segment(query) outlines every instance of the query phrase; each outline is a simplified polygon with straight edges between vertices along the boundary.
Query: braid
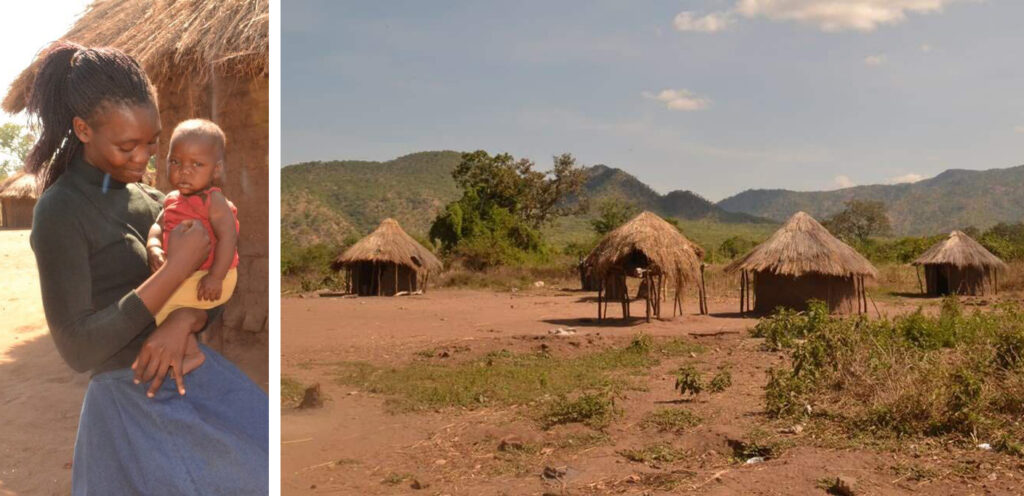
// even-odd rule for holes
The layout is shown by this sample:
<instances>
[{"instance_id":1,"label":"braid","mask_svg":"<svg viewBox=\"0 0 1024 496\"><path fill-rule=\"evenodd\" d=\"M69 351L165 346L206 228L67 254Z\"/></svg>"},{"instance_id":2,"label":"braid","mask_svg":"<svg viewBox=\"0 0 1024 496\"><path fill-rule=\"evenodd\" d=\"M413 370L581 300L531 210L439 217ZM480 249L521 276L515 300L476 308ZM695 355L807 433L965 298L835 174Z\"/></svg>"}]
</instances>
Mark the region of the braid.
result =
<instances>
[{"instance_id":1,"label":"braid","mask_svg":"<svg viewBox=\"0 0 1024 496\"><path fill-rule=\"evenodd\" d=\"M70 42L60 41L53 44L45 51L28 100L27 111L37 117L41 131L26 160L26 169L37 176L42 183L44 190L54 183L65 170L82 145L72 128L73 118L77 116L87 121L94 119L105 106L111 104L156 105L156 93L146 74L133 58L114 48L86 48Z\"/></svg>"}]
</instances>

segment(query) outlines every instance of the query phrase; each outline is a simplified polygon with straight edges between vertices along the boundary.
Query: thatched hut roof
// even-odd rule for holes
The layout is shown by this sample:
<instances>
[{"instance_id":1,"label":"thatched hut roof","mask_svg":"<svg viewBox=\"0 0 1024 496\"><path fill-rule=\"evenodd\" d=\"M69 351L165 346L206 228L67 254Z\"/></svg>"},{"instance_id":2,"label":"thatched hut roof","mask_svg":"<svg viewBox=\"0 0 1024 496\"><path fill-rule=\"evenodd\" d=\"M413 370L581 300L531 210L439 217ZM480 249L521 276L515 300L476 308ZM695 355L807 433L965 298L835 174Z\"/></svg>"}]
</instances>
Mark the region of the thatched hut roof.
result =
<instances>
[{"instance_id":1,"label":"thatched hut roof","mask_svg":"<svg viewBox=\"0 0 1024 496\"><path fill-rule=\"evenodd\" d=\"M336 270L347 265L365 262L389 262L408 266L419 272L439 272L442 268L442 264L436 256L406 233L394 219L388 218L383 220L377 229L349 248L335 260L333 265Z\"/></svg>"},{"instance_id":2,"label":"thatched hut roof","mask_svg":"<svg viewBox=\"0 0 1024 496\"><path fill-rule=\"evenodd\" d=\"M38 190L35 176L19 170L0 183L0 198L5 199L31 199L33 200L38 198Z\"/></svg>"},{"instance_id":3,"label":"thatched hut roof","mask_svg":"<svg viewBox=\"0 0 1024 496\"><path fill-rule=\"evenodd\" d=\"M809 215L803 212L797 212L778 230L767 240L753 249L750 253L728 265L725 270L730 273L739 270L766 272L794 277L812 273L843 277L858 275L876 278L879 274L869 261L849 246L833 236L819 223Z\"/></svg>"},{"instance_id":4,"label":"thatched hut roof","mask_svg":"<svg viewBox=\"0 0 1024 496\"><path fill-rule=\"evenodd\" d=\"M165 83L204 83L215 73L254 77L268 75L269 36L269 0L95 0L63 38L90 47L116 47L136 58L144 68L152 81L159 86ZM3 110L12 113L23 111L37 70L38 58L13 82L2 103Z\"/></svg>"},{"instance_id":5,"label":"thatched hut roof","mask_svg":"<svg viewBox=\"0 0 1024 496\"><path fill-rule=\"evenodd\" d=\"M641 252L646 256L652 267L678 283L697 279L703 254L703 250L680 233L678 229L652 212L645 211L609 233L602 239L587 258L585 263L592 267L598 277L603 277L612 268L633 252Z\"/></svg>"},{"instance_id":6,"label":"thatched hut roof","mask_svg":"<svg viewBox=\"0 0 1024 496\"><path fill-rule=\"evenodd\" d=\"M930 265L949 264L959 268L996 269L1008 269L1007 265L978 242L959 230L953 230L948 237L932 246L911 263L915 265Z\"/></svg>"}]
</instances>

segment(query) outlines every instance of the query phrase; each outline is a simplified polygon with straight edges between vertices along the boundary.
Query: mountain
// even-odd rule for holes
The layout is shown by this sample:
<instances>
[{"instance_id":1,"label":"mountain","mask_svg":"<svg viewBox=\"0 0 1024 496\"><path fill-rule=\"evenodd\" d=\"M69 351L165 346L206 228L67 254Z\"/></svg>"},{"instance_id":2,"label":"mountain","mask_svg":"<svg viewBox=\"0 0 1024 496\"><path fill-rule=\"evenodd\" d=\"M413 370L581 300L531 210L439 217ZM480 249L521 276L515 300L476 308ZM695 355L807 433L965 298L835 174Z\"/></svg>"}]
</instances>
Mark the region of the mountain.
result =
<instances>
[{"instance_id":1,"label":"mountain","mask_svg":"<svg viewBox=\"0 0 1024 496\"><path fill-rule=\"evenodd\" d=\"M461 196L450 174L461 160L461 153L452 151L414 153L386 162L349 161L313 162L291 165L282 169L282 236L288 236L305 244L319 241L340 240L350 236L368 233L385 217L393 217L408 231L415 235L425 235L435 215L447 204ZM623 170L603 165L586 168L587 178L583 190L586 197L595 203L604 198L620 198L664 216L685 220L703 220L730 223L763 223L767 221L748 214L728 212L691 191L673 191L663 196Z\"/></svg>"},{"instance_id":2,"label":"mountain","mask_svg":"<svg viewBox=\"0 0 1024 496\"><path fill-rule=\"evenodd\" d=\"M968 226L986 228L999 222L1018 222L1024 219L1024 165L1005 169L973 170L950 169L932 178L909 184L859 186L832 191L800 192L781 189L760 189L748 190L718 202L717 206L727 211L759 216L781 222L797 211L803 210L817 218L822 219L842 210L846 201L853 199L882 201L886 203L895 233L899 235L930 235Z\"/></svg>"},{"instance_id":3,"label":"mountain","mask_svg":"<svg viewBox=\"0 0 1024 496\"><path fill-rule=\"evenodd\" d=\"M689 220L713 220L729 223L751 222L758 223L765 220L752 215L726 211L700 196L690 191L677 190L661 195L633 176L623 170L603 165L596 165L587 169L587 179L583 189L588 198L593 202L602 198L617 198L632 202L643 210L649 210L663 216Z\"/></svg>"}]
</instances>

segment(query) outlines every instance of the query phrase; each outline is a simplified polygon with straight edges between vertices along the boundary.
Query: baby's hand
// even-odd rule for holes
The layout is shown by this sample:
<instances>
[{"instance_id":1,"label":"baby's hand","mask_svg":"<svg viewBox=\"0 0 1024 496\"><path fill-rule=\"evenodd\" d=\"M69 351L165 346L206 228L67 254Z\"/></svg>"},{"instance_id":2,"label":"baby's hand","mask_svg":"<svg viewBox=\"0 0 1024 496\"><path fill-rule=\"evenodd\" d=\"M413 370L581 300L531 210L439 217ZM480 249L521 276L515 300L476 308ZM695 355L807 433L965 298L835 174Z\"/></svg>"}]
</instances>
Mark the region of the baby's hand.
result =
<instances>
[{"instance_id":1,"label":"baby's hand","mask_svg":"<svg viewBox=\"0 0 1024 496\"><path fill-rule=\"evenodd\" d=\"M217 278L209 274L203 276L198 285L198 292L197 296L200 301L215 301L221 298L223 279L221 278Z\"/></svg>"},{"instance_id":2,"label":"baby's hand","mask_svg":"<svg viewBox=\"0 0 1024 496\"><path fill-rule=\"evenodd\" d=\"M147 257L149 266L152 272L156 272L166 261L166 256L161 246L153 245L151 246L147 246Z\"/></svg>"}]
</instances>

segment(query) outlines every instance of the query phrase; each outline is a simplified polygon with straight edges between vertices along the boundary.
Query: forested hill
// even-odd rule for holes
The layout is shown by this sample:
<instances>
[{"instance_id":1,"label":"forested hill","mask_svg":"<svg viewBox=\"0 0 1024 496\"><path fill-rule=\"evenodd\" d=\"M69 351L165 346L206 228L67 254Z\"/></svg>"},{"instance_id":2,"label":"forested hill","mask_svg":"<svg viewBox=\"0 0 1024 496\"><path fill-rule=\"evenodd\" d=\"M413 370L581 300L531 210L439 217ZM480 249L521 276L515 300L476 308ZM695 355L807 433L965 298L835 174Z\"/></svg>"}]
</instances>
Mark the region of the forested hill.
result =
<instances>
[{"instance_id":1,"label":"forested hill","mask_svg":"<svg viewBox=\"0 0 1024 496\"><path fill-rule=\"evenodd\" d=\"M909 184L859 186L832 191L800 192L781 189L756 189L748 190L718 202L717 206L727 211L759 216L779 221L802 209L820 220L842 210L845 202L852 199L865 200L879 200L886 203L895 233L899 235L930 235L970 226L984 229L999 222L1015 223L1024 220L1024 165L1015 167L977 171L957 169L948 170L932 178Z\"/></svg>"}]
</instances>

